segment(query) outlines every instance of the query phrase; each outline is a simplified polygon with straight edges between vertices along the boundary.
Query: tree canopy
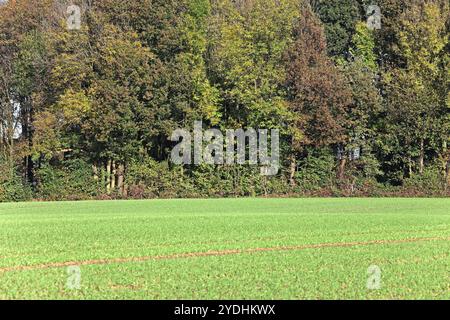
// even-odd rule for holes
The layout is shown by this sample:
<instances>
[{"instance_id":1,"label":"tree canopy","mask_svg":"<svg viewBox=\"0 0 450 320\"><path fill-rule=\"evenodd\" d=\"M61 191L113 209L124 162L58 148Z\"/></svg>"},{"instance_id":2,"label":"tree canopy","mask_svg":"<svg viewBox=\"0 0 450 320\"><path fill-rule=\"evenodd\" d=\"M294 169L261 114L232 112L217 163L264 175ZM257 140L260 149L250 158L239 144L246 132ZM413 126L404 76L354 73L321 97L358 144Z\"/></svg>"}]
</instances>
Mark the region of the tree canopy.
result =
<instances>
[{"instance_id":1,"label":"tree canopy","mask_svg":"<svg viewBox=\"0 0 450 320\"><path fill-rule=\"evenodd\" d=\"M337 195L424 194L448 195L450 180L450 106L449 5L447 0L380 0L375 3L381 10L381 29L371 29L367 23L367 0L141 0L131 1L109 0L15 0L0 3L0 201L39 199L60 199L232 196L299 194ZM180 128L193 129L195 121L201 121L206 129L277 129L280 133L281 170L273 177L260 176L258 167L250 165L176 165L170 161L172 131ZM80 7L80 28L68 28L69 4Z\"/></svg>"}]
</instances>

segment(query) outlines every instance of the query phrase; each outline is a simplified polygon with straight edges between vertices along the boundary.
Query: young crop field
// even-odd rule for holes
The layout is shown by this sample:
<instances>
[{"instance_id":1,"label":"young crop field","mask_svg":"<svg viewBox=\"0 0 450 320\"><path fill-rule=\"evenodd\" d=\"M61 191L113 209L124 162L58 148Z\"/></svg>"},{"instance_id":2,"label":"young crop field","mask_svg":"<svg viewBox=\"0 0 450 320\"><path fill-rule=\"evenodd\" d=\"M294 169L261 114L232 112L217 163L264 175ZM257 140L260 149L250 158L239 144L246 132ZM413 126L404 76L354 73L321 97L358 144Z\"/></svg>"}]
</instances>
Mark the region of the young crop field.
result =
<instances>
[{"instance_id":1,"label":"young crop field","mask_svg":"<svg viewBox=\"0 0 450 320\"><path fill-rule=\"evenodd\" d=\"M0 299L450 299L450 199L223 199L217 200L173 200L0 204Z\"/></svg>"}]
</instances>

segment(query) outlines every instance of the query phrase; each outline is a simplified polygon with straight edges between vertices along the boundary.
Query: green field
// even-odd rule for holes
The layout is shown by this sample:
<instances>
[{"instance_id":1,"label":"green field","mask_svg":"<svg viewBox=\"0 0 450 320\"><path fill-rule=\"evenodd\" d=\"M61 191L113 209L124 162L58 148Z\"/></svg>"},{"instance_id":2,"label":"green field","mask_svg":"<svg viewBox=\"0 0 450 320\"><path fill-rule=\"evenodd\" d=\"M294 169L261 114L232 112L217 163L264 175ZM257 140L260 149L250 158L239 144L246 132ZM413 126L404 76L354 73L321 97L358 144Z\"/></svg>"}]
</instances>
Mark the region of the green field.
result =
<instances>
[{"instance_id":1,"label":"green field","mask_svg":"<svg viewBox=\"0 0 450 320\"><path fill-rule=\"evenodd\" d=\"M0 204L0 299L277 299L450 299L450 199L229 199L225 200L177 200ZM372 291L367 288L368 268L373 265L381 268L381 289ZM80 289L68 289L68 268L72 265L81 267Z\"/></svg>"}]
</instances>

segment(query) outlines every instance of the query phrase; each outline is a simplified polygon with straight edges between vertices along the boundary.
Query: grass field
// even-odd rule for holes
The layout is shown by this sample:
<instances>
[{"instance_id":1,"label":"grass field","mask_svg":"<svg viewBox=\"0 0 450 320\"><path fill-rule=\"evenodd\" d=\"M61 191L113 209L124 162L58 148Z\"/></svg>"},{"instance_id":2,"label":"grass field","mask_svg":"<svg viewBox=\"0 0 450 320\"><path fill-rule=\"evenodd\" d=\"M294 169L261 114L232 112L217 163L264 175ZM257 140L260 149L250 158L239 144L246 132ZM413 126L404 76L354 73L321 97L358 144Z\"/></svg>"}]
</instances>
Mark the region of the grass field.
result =
<instances>
[{"instance_id":1,"label":"grass field","mask_svg":"<svg viewBox=\"0 0 450 320\"><path fill-rule=\"evenodd\" d=\"M89 202L0 204L0 299L276 299L450 299L450 199L229 199L225 200L167 200L112 202ZM381 289L367 290L368 268L373 265L381 268ZM79 266L81 273L80 290L67 288L69 266Z\"/></svg>"}]
</instances>

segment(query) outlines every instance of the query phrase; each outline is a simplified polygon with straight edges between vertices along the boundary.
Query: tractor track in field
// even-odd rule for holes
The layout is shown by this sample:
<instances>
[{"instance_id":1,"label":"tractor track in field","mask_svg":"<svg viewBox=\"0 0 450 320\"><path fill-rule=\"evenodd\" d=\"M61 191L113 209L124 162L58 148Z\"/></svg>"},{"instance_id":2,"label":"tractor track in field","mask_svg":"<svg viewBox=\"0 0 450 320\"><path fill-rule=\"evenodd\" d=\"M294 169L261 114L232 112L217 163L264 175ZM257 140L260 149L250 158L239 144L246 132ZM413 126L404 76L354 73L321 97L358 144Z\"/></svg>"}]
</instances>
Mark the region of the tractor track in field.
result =
<instances>
[{"instance_id":1,"label":"tractor track in field","mask_svg":"<svg viewBox=\"0 0 450 320\"><path fill-rule=\"evenodd\" d=\"M255 242L258 241L269 241L287 239L292 239L292 235L284 235L282 236L258 237L242 239L224 240L213 240L196 242L189 242L183 241L161 244L152 244L146 247L147 249L170 248L177 247L180 245L187 244L195 246L207 245L210 246L218 244L225 245L230 245ZM409 234L414 231L416 237L418 237L419 233L440 232L450 232L450 229L446 228L441 228L437 229L415 230L376 230L377 235L396 233L399 234L405 233ZM41 255L42 251L30 251L25 253L20 254L0 256L0 260L2 259ZM368 231L366 232L348 232L336 234L331 234L334 236L359 236L370 235L374 233L374 231ZM111 250L118 248L128 250L136 249L136 246L131 246L116 245L107 247ZM51 253L64 253L68 251L65 249L58 249L54 248ZM298 238L300 240L312 237L311 235Z\"/></svg>"},{"instance_id":2,"label":"tractor track in field","mask_svg":"<svg viewBox=\"0 0 450 320\"><path fill-rule=\"evenodd\" d=\"M143 262L153 260L166 260L203 257L220 256L269 252L294 251L310 249L335 248L339 248L363 246L375 245L394 244L435 241L450 240L450 237L431 237L427 238L414 238L404 239L382 240L347 242L342 242L310 244L295 246L286 246L259 248L215 250L204 252L198 252L171 254L165 255L118 258L97 259L78 261L59 262L36 265L4 267L0 267L0 273L19 271L29 271L54 268L58 268L74 266L80 266L101 265L114 264L136 262Z\"/></svg>"}]
</instances>

